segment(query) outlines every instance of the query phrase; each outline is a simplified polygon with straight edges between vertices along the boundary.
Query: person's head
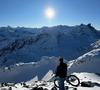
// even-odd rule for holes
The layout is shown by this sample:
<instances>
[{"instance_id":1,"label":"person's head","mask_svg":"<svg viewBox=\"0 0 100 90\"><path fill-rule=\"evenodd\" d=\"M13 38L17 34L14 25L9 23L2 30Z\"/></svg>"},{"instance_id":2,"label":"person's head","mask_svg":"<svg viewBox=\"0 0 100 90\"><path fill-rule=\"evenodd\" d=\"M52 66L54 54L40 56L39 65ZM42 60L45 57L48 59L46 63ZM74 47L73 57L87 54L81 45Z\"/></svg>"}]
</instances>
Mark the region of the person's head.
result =
<instances>
[{"instance_id":1,"label":"person's head","mask_svg":"<svg viewBox=\"0 0 100 90\"><path fill-rule=\"evenodd\" d=\"M63 58L61 56L59 59L60 62L63 62Z\"/></svg>"}]
</instances>

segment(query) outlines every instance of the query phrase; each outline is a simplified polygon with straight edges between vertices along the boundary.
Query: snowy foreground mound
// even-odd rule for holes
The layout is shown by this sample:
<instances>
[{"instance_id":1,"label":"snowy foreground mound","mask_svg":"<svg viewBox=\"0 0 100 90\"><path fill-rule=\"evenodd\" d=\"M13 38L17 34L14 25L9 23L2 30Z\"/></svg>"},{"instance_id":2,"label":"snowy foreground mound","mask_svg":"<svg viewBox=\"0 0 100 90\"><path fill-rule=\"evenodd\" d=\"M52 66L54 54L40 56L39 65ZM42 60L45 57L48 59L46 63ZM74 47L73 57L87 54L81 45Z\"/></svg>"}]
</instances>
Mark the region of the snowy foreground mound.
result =
<instances>
[{"instance_id":1,"label":"snowy foreground mound","mask_svg":"<svg viewBox=\"0 0 100 90\"><path fill-rule=\"evenodd\" d=\"M38 81L37 82L37 77L36 77L33 79L29 81L20 83L15 83L17 84L11 83L1 83L1 90L60 90L58 88L54 89L55 85L54 87L53 79L49 81L47 81L48 79L46 78L50 78L50 74L52 73L51 69L45 76L44 79L45 77L45 82L44 80ZM67 86L64 87L66 88L68 86L69 89L67 90L100 90L100 76L97 75L93 73L72 73L78 76L81 82L79 86L78 87L74 87L68 84ZM83 82L87 85L89 86L82 86L82 82Z\"/></svg>"}]
</instances>

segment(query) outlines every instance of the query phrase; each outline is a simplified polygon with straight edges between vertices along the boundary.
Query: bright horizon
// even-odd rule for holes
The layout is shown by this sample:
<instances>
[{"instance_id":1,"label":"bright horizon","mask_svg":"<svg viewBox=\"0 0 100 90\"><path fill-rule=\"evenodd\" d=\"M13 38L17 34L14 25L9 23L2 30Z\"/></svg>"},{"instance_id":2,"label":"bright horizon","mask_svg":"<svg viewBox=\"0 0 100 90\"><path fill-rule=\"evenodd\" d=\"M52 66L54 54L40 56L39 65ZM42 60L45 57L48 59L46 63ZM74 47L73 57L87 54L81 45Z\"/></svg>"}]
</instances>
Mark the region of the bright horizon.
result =
<instances>
[{"instance_id":1,"label":"bright horizon","mask_svg":"<svg viewBox=\"0 0 100 90\"><path fill-rule=\"evenodd\" d=\"M86 24L91 23L92 26L98 30L100 30L100 0L74 0L76 1L70 0L0 0L0 27L6 26L17 27L22 27L39 28L45 26L52 27L50 26L65 25L71 26L80 25L81 23Z\"/></svg>"}]
</instances>

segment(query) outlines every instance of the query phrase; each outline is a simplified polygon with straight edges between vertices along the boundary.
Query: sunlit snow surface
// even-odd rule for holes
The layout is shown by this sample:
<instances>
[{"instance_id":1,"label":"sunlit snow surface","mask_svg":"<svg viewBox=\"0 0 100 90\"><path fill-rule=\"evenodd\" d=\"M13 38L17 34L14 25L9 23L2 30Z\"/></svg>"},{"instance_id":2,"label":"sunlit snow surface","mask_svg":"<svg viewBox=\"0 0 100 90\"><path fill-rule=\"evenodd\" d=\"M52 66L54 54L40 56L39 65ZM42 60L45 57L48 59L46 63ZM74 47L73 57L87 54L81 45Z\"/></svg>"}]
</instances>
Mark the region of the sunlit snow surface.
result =
<instances>
[{"instance_id":1,"label":"sunlit snow surface","mask_svg":"<svg viewBox=\"0 0 100 90\"><path fill-rule=\"evenodd\" d=\"M12 87L12 90L30 90L34 87L38 86L39 87L43 87L44 90L45 88L49 90L51 90L54 86L54 85L53 81L50 81L49 83L48 78L50 79L52 72L50 69L44 77L44 80L40 81L36 81L39 79L36 77L31 80L26 82L27 85L29 85L29 88L23 87L24 86L19 83L15 84L15 87ZM86 81L89 82L87 81L96 82L94 83L98 82L100 85L100 77L93 73L72 73L77 76L78 76L82 83L82 81ZM92 87L82 87L81 85L77 87L74 87L70 85L68 85L69 89L67 90L73 90L73 88L77 88L77 90L100 90L100 86L93 85ZM8 89L10 87L2 87L2 90L4 88ZM59 90L58 87L57 89Z\"/></svg>"}]
</instances>

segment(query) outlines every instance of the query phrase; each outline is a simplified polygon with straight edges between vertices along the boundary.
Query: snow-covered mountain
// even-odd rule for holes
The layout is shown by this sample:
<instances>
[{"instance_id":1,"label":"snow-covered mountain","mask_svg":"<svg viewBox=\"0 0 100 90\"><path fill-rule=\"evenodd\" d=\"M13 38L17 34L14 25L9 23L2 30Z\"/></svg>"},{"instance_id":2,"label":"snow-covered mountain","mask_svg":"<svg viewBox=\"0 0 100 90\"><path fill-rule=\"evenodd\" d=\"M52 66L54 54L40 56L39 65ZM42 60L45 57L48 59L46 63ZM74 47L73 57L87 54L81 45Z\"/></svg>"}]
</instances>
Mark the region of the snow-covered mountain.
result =
<instances>
[{"instance_id":1,"label":"snow-covered mountain","mask_svg":"<svg viewBox=\"0 0 100 90\"><path fill-rule=\"evenodd\" d=\"M53 73L55 72L57 65L58 67L59 62L58 58L60 56L64 58L64 62L67 63L68 67L68 75L70 74L74 74L79 78L81 82L84 81L89 81L97 83L100 85L100 36L100 32L95 29L95 28L91 26L91 24L86 25L80 24L82 25L69 27L70 26L61 26L63 25L51 27L33 28L29 28L21 27L13 28L9 26L7 27L1 27L0 30L0 82L13 83L17 83L24 82L28 85L30 85L30 88L22 87L24 86L20 84L16 84L15 87L12 87L12 90L34 90L31 88L39 84L40 85L44 85L43 87L48 89L49 90L54 86L53 82L54 78ZM96 86L96 84L91 89L86 87L85 90L99 90L100 86ZM82 90L84 89L80 85L77 89ZM2 88L10 88L8 87L1 87L0 85L0 90ZM5 90L9 90L11 89L7 89ZM73 89L68 89L71 90Z\"/></svg>"},{"instance_id":2,"label":"snow-covered mountain","mask_svg":"<svg viewBox=\"0 0 100 90\"><path fill-rule=\"evenodd\" d=\"M7 27L1 27L0 30L0 65L3 66L7 66L12 65L16 63L23 62L27 63L30 62L35 62L40 60L42 56L47 56L51 57L52 56L59 57L59 56L63 57L69 61L75 59L84 54L94 49L93 45L92 44L97 42L100 38L100 32L99 32L92 27L91 24L86 25L82 24L78 26L71 26L73 27L65 26L61 26L63 25L51 27L33 28L27 28L21 27L13 28L9 26Z\"/></svg>"}]
</instances>

